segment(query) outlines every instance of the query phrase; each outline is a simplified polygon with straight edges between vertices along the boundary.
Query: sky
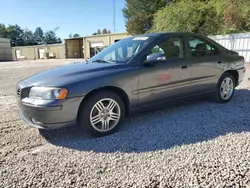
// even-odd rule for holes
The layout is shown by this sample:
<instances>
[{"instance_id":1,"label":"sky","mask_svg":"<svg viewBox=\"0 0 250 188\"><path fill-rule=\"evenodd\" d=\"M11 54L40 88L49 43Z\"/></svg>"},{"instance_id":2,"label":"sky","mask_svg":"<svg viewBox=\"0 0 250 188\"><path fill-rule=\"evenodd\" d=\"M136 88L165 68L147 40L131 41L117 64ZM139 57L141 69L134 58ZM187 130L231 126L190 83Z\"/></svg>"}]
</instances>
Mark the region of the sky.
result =
<instances>
[{"instance_id":1,"label":"sky","mask_svg":"<svg viewBox=\"0 0 250 188\"><path fill-rule=\"evenodd\" d=\"M0 0L0 23L4 23L5 25L14 24L19 24L23 29L27 28L34 31L36 27L41 27L45 33L46 30L52 30L58 27L60 28L56 32L57 36L63 39L68 38L70 33L77 33L82 36L91 35L97 31L99 28L102 32L103 27L104 28L110 29L113 34L114 32L114 0ZM124 18L122 14L122 9L125 5L125 0L115 0L115 12L116 33L126 32Z\"/></svg>"}]
</instances>

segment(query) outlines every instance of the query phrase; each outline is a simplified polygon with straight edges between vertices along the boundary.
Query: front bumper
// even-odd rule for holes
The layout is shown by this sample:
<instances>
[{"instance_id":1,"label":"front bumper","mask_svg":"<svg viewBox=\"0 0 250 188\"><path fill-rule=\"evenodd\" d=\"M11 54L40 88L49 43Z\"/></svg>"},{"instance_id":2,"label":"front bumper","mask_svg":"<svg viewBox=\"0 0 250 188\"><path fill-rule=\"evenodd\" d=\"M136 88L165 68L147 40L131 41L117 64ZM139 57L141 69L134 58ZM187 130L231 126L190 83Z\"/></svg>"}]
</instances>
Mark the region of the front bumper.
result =
<instances>
[{"instance_id":1,"label":"front bumper","mask_svg":"<svg viewBox=\"0 0 250 188\"><path fill-rule=\"evenodd\" d=\"M81 102L83 98L82 97L78 97L78 98L67 99L63 101L56 101L47 105L35 105L36 101L34 101L32 105L32 103L26 103L24 98L24 100L22 100L18 99L18 107L19 105L21 119L28 125L36 128L43 129L56 129L64 127L69 126L75 125L77 120L77 115Z\"/></svg>"},{"instance_id":2,"label":"front bumper","mask_svg":"<svg viewBox=\"0 0 250 188\"><path fill-rule=\"evenodd\" d=\"M239 85L243 80L245 76L246 72L246 68L244 67L242 68L237 70L239 76L238 81L239 82L235 85Z\"/></svg>"}]
</instances>

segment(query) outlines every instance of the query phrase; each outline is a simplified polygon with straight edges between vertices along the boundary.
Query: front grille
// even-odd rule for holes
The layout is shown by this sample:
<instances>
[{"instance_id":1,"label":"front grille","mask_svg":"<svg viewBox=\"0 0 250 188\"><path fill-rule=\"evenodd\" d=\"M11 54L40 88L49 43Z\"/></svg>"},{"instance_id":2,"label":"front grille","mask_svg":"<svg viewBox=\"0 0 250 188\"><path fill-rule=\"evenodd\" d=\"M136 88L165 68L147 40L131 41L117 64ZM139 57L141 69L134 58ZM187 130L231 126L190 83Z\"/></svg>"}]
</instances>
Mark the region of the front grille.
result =
<instances>
[{"instance_id":1,"label":"front grille","mask_svg":"<svg viewBox=\"0 0 250 188\"><path fill-rule=\"evenodd\" d=\"M31 88L30 86L24 87L20 87L18 86L16 90L16 94L19 99L22 99L28 97L29 93L29 92Z\"/></svg>"},{"instance_id":2,"label":"front grille","mask_svg":"<svg viewBox=\"0 0 250 188\"><path fill-rule=\"evenodd\" d=\"M19 87L17 90L17 97L20 98L21 94L21 89Z\"/></svg>"},{"instance_id":3,"label":"front grille","mask_svg":"<svg viewBox=\"0 0 250 188\"><path fill-rule=\"evenodd\" d=\"M28 97L30 89L32 88L30 87L24 87L23 89L22 87L21 94L21 99L26 98L24 97Z\"/></svg>"}]
</instances>

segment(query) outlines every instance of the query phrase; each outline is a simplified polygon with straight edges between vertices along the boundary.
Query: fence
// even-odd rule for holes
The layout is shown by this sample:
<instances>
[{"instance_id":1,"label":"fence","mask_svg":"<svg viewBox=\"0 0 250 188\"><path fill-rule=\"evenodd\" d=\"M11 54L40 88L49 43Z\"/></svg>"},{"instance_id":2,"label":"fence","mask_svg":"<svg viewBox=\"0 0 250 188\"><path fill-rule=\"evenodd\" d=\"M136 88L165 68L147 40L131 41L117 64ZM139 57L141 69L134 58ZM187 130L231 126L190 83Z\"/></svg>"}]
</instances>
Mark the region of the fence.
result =
<instances>
[{"instance_id":1,"label":"fence","mask_svg":"<svg viewBox=\"0 0 250 188\"><path fill-rule=\"evenodd\" d=\"M250 62L250 33L237 33L239 34L223 35L210 36L210 38L214 40L220 44L228 49L238 52L240 55L244 56L246 62Z\"/></svg>"}]
</instances>

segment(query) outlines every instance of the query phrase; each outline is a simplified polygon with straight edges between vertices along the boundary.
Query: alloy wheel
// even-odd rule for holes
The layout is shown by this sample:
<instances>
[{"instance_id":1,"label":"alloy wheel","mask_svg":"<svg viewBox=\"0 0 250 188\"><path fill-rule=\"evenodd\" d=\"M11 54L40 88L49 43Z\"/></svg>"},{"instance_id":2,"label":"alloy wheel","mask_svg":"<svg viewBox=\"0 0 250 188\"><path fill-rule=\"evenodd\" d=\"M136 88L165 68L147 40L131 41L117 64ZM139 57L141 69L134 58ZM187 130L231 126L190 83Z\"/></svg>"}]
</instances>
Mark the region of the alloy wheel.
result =
<instances>
[{"instance_id":1,"label":"alloy wheel","mask_svg":"<svg viewBox=\"0 0 250 188\"><path fill-rule=\"evenodd\" d=\"M118 123L120 119L121 115L121 110L119 104L114 100L110 98L104 98L106 99L102 99L97 102L96 103L91 110L90 115L90 122L93 128L98 131L101 132L107 132L113 129Z\"/></svg>"},{"instance_id":2,"label":"alloy wheel","mask_svg":"<svg viewBox=\"0 0 250 188\"><path fill-rule=\"evenodd\" d=\"M220 89L220 94L222 98L222 99L226 100L230 98L232 96L234 89L234 84L233 80L229 77L227 77L222 81Z\"/></svg>"}]
</instances>

